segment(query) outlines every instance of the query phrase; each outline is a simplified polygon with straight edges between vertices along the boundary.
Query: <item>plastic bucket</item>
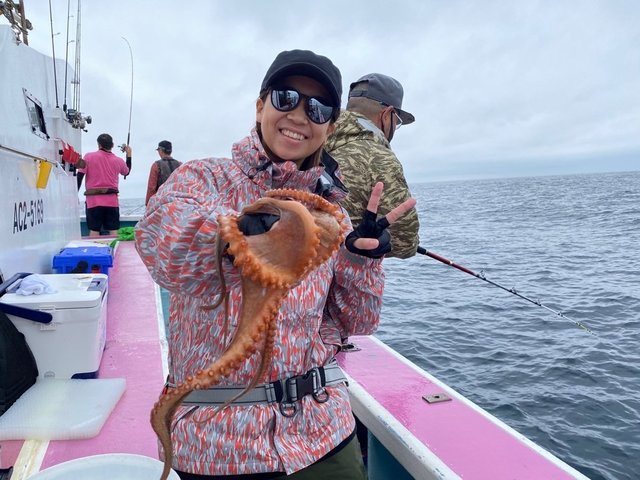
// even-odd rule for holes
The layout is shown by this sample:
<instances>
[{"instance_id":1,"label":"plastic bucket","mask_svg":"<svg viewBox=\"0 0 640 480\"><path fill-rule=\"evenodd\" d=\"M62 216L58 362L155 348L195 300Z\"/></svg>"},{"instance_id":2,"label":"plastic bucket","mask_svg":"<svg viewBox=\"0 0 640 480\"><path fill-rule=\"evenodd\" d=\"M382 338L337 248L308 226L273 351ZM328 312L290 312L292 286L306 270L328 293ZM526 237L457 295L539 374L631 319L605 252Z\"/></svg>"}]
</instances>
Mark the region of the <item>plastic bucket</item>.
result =
<instances>
[{"instance_id":1,"label":"plastic bucket","mask_svg":"<svg viewBox=\"0 0 640 480\"><path fill-rule=\"evenodd\" d=\"M131 454L104 454L84 457L62 463L43 470L29 477L29 480L68 480L72 479L87 480L159 480L163 467L163 463L156 459L146 456ZM171 470L168 480L181 480L175 471Z\"/></svg>"}]
</instances>

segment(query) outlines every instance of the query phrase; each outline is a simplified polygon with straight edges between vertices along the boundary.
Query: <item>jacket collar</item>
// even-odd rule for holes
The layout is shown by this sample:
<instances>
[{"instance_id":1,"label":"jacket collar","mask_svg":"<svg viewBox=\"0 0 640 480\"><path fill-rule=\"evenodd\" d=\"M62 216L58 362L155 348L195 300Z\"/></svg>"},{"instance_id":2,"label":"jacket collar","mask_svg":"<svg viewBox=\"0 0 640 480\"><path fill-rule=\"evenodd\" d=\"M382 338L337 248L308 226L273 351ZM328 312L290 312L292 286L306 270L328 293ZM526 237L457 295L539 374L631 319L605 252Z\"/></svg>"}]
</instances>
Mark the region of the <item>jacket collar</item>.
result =
<instances>
[{"instance_id":1,"label":"jacket collar","mask_svg":"<svg viewBox=\"0 0 640 480\"><path fill-rule=\"evenodd\" d=\"M347 192L338 175L338 164L329 154L323 151L321 165L301 172L293 161L287 161L274 163L268 157L260 140L258 134L254 126L248 136L233 145L232 150L232 158L249 179L265 190L280 188L294 189L308 191L320 194L331 201L337 201L345 197Z\"/></svg>"}]
</instances>

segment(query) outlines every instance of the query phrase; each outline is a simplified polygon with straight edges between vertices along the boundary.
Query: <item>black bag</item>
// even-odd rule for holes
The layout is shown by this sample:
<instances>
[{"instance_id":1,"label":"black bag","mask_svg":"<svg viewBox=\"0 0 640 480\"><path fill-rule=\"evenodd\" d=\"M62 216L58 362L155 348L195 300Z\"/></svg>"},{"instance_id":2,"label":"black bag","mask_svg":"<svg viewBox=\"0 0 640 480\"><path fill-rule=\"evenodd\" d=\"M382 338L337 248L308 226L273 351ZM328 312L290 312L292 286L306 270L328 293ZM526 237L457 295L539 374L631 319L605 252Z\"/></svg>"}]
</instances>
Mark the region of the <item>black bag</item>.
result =
<instances>
[{"instance_id":1,"label":"black bag","mask_svg":"<svg viewBox=\"0 0 640 480\"><path fill-rule=\"evenodd\" d=\"M35 383L38 375L37 365L33 354L26 341L25 337L15 326L4 312L0 309L0 416L27 390Z\"/></svg>"}]
</instances>

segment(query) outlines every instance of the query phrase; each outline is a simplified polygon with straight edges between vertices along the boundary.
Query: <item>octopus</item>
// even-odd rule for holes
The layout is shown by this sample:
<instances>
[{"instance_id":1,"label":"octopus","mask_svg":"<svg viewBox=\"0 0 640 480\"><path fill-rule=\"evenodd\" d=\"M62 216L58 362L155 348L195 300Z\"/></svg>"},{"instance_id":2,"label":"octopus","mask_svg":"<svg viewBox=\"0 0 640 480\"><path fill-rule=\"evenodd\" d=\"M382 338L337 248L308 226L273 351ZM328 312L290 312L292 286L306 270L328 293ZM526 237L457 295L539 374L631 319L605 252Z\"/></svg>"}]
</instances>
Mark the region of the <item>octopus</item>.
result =
<instances>
[{"instance_id":1,"label":"octopus","mask_svg":"<svg viewBox=\"0 0 640 480\"><path fill-rule=\"evenodd\" d=\"M218 250L223 253L225 245L241 275L242 305L237 329L224 353L206 368L187 377L183 383L165 391L151 410L151 425L158 437L164 453L164 467L160 480L166 480L171 470L173 455L171 436L171 425L175 412L187 395L194 390L210 388L239 368L243 362L256 353L261 355L258 370L241 394L219 407L217 411L239 398L262 381L270 365L276 331L276 320L281 302L288 292L311 272L325 262L338 250L344 239L347 228L340 208L317 195L296 190L281 189L268 191L264 197L243 209L240 215L220 215L217 220L219 225ZM266 233L256 235L244 235L237 226L241 215L270 214L279 218ZM221 274L221 287L226 290L224 279ZM219 253L219 263L224 255ZM222 272L220 262L217 269Z\"/></svg>"}]
</instances>

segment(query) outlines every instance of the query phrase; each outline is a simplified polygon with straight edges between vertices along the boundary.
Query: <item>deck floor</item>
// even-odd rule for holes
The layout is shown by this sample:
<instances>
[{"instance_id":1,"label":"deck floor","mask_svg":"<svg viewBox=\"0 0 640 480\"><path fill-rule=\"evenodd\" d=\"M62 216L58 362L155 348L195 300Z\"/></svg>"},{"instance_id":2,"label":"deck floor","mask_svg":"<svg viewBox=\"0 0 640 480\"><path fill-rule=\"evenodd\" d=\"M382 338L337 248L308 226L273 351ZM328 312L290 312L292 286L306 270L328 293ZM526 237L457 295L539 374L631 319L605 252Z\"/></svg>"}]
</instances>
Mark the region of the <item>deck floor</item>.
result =
<instances>
[{"instance_id":1,"label":"deck floor","mask_svg":"<svg viewBox=\"0 0 640 480\"><path fill-rule=\"evenodd\" d=\"M405 467L418 478L457 478L481 480L511 479L526 480L562 480L587 478L441 382L428 374L373 337L351 337L350 339L362 350L338 355L339 363L357 385L350 381L351 396L355 394L354 411L371 431L393 445L385 445L392 451L397 447L396 457L406 455L409 448L416 454L407 457ZM439 395L441 399L444 393L450 400L430 404L424 400L423 395ZM367 406L361 413L356 407L359 403ZM426 472L430 469L437 473L429 476Z\"/></svg>"},{"instance_id":2,"label":"deck floor","mask_svg":"<svg viewBox=\"0 0 640 480\"><path fill-rule=\"evenodd\" d=\"M63 462L84 456L111 453L129 453L158 458L157 440L149 422L150 411L159 395L164 383L163 355L159 332L160 304L156 286L139 257L132 242L119 242L115 251L114 265L109 272L109 282L106 345L97 378L125 378L127 383L126 389L118 404L97 436L90 439L58 441L0 441L0 468L7 468L16 464L15 479L26 478L35 471Z\"/></svg>"}]
</instances>

